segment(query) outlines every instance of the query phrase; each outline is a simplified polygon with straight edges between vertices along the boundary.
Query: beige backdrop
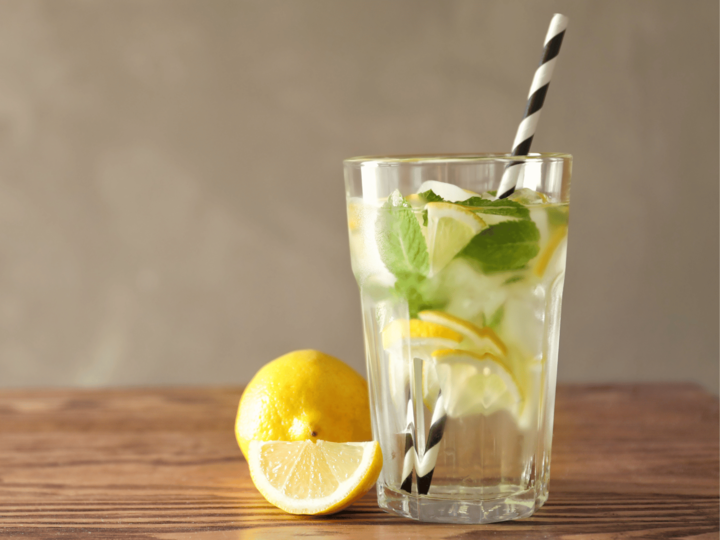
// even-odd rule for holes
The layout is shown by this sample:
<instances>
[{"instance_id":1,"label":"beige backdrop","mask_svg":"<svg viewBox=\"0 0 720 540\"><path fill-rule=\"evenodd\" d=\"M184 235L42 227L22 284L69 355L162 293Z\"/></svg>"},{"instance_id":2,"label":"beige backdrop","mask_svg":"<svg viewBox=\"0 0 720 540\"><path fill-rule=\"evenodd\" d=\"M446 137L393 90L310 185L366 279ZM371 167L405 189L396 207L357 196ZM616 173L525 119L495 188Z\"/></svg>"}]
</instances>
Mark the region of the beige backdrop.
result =
<instances>
[{"instance_id":1,"label":"beige backdrop","mask_svg":"<svg viewBox=\"0 0 720 540\"><path fill-rule=\"evenodd\" d=\"M718 9L716 0L516 1L447 0L65 1L17 0L0 3L0 384L7 386L243 383L265 362L296 348L317 348L340 357L364 372L358 293L350 270L341 161L348 156L381 153L509 150L550 17L557 10L571 19L534 147L538 151L565 151L575 155L571 234L560 355L560 379L593 381L690 380L718 390Z\"/></svg>"}]
</instances>

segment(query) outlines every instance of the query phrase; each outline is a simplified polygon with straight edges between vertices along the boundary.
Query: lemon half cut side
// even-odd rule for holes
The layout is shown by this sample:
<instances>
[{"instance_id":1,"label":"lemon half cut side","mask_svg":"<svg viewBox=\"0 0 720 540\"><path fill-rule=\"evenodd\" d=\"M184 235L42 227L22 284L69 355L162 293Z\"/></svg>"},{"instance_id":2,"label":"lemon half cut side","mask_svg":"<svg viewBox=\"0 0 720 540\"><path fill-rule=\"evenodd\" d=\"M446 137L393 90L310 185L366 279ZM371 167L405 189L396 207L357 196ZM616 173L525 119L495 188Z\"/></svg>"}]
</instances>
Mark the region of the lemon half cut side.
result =
<instances>
[{"instance_id":1,"label":"lemon half cut side","mask_svg":"<svg viewBox=\"0 0 720 540\"><path fill-rule=\"evenodd\" d=\"M337 443L320 440L316 442L308 440L295 442L275 441L250 441L248 463L252 479L256 487L268 502L289 513L295 514L318 515L335 513L347 507L367 492L376 481L380 473L383 461L379 442Z\"/></svg>"}]
</instances>

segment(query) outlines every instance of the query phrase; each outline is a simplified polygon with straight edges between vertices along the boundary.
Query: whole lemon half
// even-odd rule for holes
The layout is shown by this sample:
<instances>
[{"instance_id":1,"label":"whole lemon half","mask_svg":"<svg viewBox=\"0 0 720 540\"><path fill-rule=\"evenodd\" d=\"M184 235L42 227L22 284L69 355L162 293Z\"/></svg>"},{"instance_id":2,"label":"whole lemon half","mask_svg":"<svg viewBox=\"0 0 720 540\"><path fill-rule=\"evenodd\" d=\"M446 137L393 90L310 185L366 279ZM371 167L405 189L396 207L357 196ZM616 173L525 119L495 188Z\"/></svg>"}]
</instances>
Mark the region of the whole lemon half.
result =
<instances>
[{"instance_id":1,"label":"whole lemon half","mask_svg":"<svg viewBox=\"0 0 720 540\"><path fill-rule=\"evenodd\" d=\"M250 441L281 441L324 440L334 442L359 442L372 440L367 383L357 372L335 357L313 350L301 350L289 353L269 363L259 370L246 388L240 400L235 427L236 437L242 452L247 460Z\"/></svg>"}]
</instances>

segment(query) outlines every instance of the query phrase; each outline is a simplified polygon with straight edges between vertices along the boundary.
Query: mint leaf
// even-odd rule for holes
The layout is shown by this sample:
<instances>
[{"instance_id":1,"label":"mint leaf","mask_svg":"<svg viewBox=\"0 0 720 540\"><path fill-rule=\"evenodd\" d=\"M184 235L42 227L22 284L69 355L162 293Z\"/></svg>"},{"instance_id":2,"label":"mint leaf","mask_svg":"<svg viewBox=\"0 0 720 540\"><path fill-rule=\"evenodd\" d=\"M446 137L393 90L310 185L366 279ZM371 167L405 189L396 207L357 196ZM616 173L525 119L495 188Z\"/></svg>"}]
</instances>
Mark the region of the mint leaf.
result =
<instances>
[{"instance_id":1,"label":"mint leaf","mask_svg":"<svg viewBox=\"0 0 720 540\"><path fill-rule=\"evenodd\" d=\"M515 283L524 279L524 276L520 275L516 275L506 279L503 283L503 285L508 285L510 284Z\"/></svg>"},{"instance_id":2,"label":"mint leaf","mask_svg":"<svg viewBox=\"0 0 720 540\"><path fill-rule=\"evenodd\" d=\"M458 204L463 206L472 207L479 213L501 215L521 219L530 219L529 210L524 206L518 202L506 199L498 200L485 199L479 196L475 196L463 201L458 201L452 204ZM418 194L427 202L447 202L443 198L436 194L431 190Z\"/></svg>"},{"instance_id":3,"label":"mint leaf","mask_svg":"<svg viewBox=\"0 0 720 540\"><path fill-rule=\"evenodd\" d=\"M390 272L398 278L402 275L417 274L426 275L429 268L429 258L427 249L420 225L417 220L409 203L396 191L389 197L387 202L379 210L376 222L376 236L380 257Z\"/></svg>"},{"instance_id":4,"label":"mint leaf","mask_svg":"<svg viewBox=\"0 0 720 540\"><path fill-rule=\"evenodd\" d=\"M478 233L458 255L475 261L480 265L483 272L487 274L523 268L528 262L538 254L540 233L534 222L530 220L519 220L517 221L505 221L489 227Z\"/></svg>"},{"instance_id":5,"label":"mint leaf","mask_svg":"<svg viewBox=\"0 0 720 540\"><path fill-rule=\"evenodd\" d=\"M521 204L515 201L505 199L495 200L484 199L480 197L473 197L461 203L465 206L474 207L477 213L500 215L521 219L530 219L530 214L528 209Z\"/></svg>"},{"instance_id":6,"label":"mint leaf","mask_svg":"<svg viewBox=\"0 0 720 540\"><path fill-rule=\"evenodd\" d=\"M419 196L425 200L427 202L448 202L440 196L436 194L431 190L429 190L419 194Z\"/></svg>"}]
</instances>

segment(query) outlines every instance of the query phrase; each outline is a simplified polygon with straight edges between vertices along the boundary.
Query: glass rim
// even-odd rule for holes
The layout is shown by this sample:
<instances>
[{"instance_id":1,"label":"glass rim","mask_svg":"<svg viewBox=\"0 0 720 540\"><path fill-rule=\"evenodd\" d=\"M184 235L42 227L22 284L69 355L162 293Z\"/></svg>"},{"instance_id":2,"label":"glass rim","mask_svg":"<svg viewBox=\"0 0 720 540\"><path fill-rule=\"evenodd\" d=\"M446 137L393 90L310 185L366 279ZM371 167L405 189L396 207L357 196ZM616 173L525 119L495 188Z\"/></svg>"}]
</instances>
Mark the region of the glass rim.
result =
<instances>
[{"instance_id":1,"label":"glass rim","mask_svg":"<svg viewBox=\"0 0 720 540\"><path fill-rule=\"evenodd\" d=\"M513 156L509 153L480 153L416 154L384 155L373 155L352 157L343 160L344 166L357 167L372 164L376 166L391 167L407 164L414 165L448 163L466 163L511 162L515 161L530 162L553 162L572 161L572 155L565 153L531 153L526 156Z\"/></svg>"}]
</instances>

